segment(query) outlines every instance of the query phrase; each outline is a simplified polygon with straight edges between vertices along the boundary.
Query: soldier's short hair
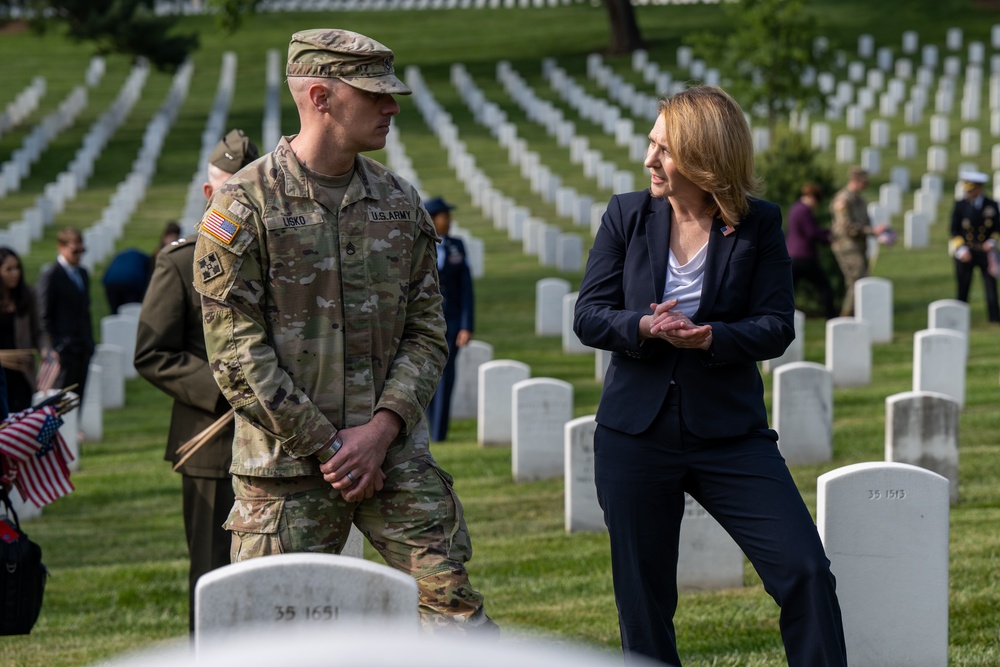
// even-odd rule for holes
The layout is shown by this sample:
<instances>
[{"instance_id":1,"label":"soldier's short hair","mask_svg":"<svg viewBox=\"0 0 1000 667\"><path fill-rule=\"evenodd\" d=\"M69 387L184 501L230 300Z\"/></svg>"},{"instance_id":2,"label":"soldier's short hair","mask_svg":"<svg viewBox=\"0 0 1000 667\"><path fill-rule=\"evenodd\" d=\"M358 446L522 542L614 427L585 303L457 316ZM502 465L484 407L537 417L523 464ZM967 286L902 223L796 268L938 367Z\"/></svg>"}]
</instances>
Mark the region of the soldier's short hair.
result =
<instances>
[{"instance_id":1,"label":"soldier's short hair","mask_svg":"<svg viewBox=\"0 0 1000 667\"><path fill-rule=\"evenodd\" d=\"M289 44L286 77L304 77L337 78L354 87L371 92L395 94L410 94L411 90L394 74L394 55L392 51L380 43L366 36L348 30L334 29L313 29L294 33Z\"/></svg>"}]
</instances>

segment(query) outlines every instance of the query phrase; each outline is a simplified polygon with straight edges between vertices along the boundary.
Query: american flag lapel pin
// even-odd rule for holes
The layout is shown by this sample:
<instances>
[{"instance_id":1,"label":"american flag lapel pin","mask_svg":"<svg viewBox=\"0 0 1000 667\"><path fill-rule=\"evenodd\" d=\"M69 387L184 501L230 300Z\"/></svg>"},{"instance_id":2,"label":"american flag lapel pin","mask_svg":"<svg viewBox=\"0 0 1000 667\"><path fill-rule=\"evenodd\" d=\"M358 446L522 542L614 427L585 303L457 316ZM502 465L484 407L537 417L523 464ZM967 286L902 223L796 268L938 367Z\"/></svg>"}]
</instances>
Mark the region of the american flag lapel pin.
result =
<instances>
[{"instance_id":1,"label":"american flag lapel pin","mask_svg":"<svg viewBox=\"0 0 1000 667\"><path fill-rule=\"evenodd\" d=\"M735 232L735 227L734 227L730 225L725 225L721 230L723 236L728 236Z\"/></svg>"}]
</instances>

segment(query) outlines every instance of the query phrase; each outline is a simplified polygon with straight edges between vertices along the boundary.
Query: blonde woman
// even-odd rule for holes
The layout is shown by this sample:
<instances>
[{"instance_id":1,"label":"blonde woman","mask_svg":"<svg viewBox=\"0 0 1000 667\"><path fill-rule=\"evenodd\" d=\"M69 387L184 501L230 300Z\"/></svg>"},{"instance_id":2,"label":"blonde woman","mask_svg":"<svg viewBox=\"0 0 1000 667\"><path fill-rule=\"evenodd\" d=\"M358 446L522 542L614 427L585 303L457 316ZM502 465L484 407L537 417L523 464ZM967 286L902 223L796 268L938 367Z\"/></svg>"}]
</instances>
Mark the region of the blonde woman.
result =
<instances>
[{"instance_id":1,"label":"blonde woman","mask_svg":"<svg viewBox=\"0 0 1000 667\"><path fill-rule=\"evenodd\" d=\"M612 569L624 651L680 666L673 621L677 600L676 571L679 533L687 492L717 519L743 549L781 609L780 625L789 666L846 665L843 631L834 578L814 524L778 450L776 432L768 426L757 361L779 356L794 338L791 270L777 206L750 196L757 189L750 132L740 106L718 87L696 87L661 101L644 163L650 171L649 189L612 197L590 254L575 313L575 331L586 345L613 351L598 412L594 446L597 490L611 538Z\"/></svg>"}]
</instances>

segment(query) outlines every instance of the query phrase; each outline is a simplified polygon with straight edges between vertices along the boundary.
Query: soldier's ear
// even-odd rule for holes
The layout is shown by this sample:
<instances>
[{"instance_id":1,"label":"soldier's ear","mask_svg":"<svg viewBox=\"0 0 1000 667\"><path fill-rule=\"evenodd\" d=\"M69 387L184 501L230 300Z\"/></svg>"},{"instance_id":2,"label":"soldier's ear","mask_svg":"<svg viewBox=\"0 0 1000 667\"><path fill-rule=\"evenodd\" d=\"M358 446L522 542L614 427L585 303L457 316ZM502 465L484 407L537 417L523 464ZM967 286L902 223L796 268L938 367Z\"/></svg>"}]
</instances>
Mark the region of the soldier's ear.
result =
<instances>
[{"instance_id":1,"label":"soldier's ear","mask_svg":"<svg viewBox=\"0 0 1000 667\"><path fill-rule=\"evenodd\" d=\"M328 112L330 109L330 93L326 86L316 83L309 86L308 92L310 100L314 107L321 112Z\"/></svg>"}]
</instances>

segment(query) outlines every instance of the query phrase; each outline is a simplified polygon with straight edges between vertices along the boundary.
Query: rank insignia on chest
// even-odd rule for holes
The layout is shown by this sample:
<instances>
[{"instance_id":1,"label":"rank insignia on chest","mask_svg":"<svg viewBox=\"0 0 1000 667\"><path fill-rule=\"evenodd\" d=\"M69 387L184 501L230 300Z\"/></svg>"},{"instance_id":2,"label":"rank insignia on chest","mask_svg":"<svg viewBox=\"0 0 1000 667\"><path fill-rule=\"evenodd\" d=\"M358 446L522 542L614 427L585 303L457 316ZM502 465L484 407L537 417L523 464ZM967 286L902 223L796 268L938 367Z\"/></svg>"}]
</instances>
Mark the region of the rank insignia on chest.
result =
<instances>
[{"instance_id":1,"label":"rank insignia on chest","mask_svg":"<svg viewBox=\"0 0 1000 667\"><path fill-rule=\"evenodd\" d=\"M213 208L204 219L201 225L202 230L227 245L231 244L236 235L240 229L240 225L233 220L227 217Z\"/></svg>"},{"instance_id":2,"label":"rank insignia on chest","mask_svg":"<svg viewBox=\"0 0 1000 667\"><path fill-rule=\"evenodd\" d=\"M220 275L224 272L222 264L217 254L214 251L200 258L196 262L197 270L202 281L206 282Z\"/></svg>"}]
</instances>

